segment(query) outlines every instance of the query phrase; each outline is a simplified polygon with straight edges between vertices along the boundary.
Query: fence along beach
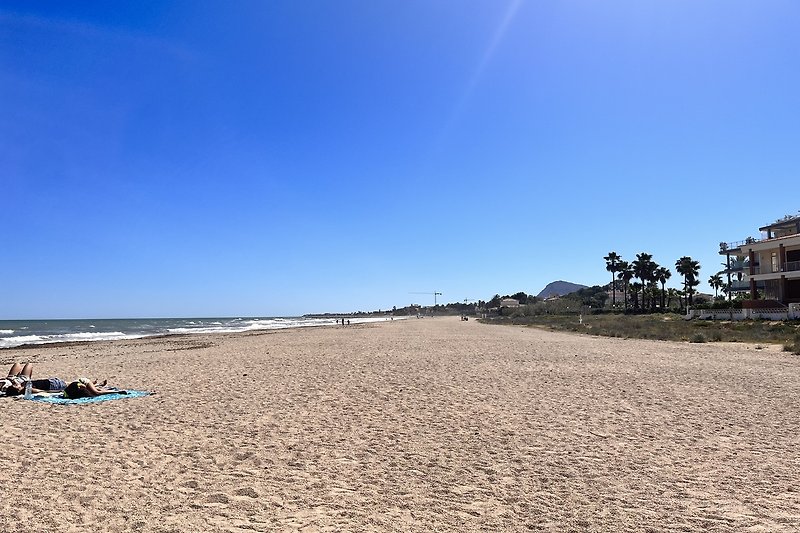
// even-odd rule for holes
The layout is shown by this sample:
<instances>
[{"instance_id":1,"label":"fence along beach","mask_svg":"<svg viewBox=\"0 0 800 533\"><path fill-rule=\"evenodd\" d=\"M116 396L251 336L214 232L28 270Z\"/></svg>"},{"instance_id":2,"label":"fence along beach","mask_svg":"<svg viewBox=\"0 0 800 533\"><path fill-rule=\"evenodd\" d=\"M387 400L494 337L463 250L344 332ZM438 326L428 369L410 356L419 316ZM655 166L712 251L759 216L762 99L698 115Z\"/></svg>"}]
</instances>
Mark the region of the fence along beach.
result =
<instances>
[{"instance_id":1,"label":"fence along beach","mask_svg":"<svg viewBox=\"0 0 800 533\"><path fill-rule=\"evenodd\" d=\"M800 371L795 357L777 350L732 343L696 344L602 338L459 321L456 317L354 325L350 328L305 328L149 338L1 350L2 363L32 359L39 375L102 377L126 387L157 391L155 396L86 406L54 406L3 398L4 447L0 460L0 485L9 488L0 502L0 525L26 530L79 531L98 524L104 530L181 531L475 531L571 530L792 531L800 525L800 493L797 488Z\"/></svg>"}]
</instances>

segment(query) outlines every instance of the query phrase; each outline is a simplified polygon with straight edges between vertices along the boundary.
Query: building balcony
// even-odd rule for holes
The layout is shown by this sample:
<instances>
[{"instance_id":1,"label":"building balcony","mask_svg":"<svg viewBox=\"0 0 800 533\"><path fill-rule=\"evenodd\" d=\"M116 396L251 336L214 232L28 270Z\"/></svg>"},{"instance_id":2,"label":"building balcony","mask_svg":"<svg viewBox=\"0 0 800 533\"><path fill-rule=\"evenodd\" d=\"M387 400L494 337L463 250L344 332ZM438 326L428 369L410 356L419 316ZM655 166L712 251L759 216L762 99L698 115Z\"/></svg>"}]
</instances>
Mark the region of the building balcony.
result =
<instances>
[{"instance_id":1,"label":"building balcony","mask_svg":"<svg viewBox=\"0 0 800 533\"><path fill-rule=\"evenodd\" d=\"M739 250L744 246L756 243L762 239L751 238L753 237L748 237L747 239L739 241L729 242L720 242L720 254L730 253L734 251Z\"/></svg>"},{"instance_id":2,"label":"building balcony","mask_svg":"<svg viewBox=\"0 0 800 533\"><path fill-rule=\"evenodd\" d=\"M749 281L737 281L739 280L731 282L729 290L732 292L738 292L749 291L750 287Z\"/></svg>"},{"instance_id":3,"label":"building balcony","mask_svg":"<svg viewBox=\"0 0 800 533\"><path fill-rule=\"evenodd\" d=\"M724 270L724 272L737 273L735 272L749 271L749 267L750 265L749 261L731 261L729 267Z\"/></svg>"},{"instance_id":4,"label":"building balcony","mask_svg":"<svg viewBox=\"0 0 800 533\"><path fill-rule=\"evenodd\" d=\"M784 237L800 234L800 216L789 216L763 227L759 229L766 238L769 239Z\"/></svg>"},{"instance_id":5,"label":"building balcony","mask_svg":"<svg viewBox=\"0 0 800 533\"><path fill-rule=\"evenodd\" d=\"M720 249L719 252L722 255L728 254L735 255L744 255L748 246L758 243L762 243L774 241L787 238L800 236L800 230L792 228L784 228L780 230L763 231L761 238L749 237L741 241L727 242L719 242Z\"/></svg>"},{"instance_id":6,"label":"building balcony","mask_svg":"<svg viewBox=\"0 0 800 533\"><path fill-rule=\"evenodd\" d=\"M757 274L763 273L765 274L774 273L791 272L795 272L800 271L800 261L793 261L789 262L786 262L781 268L776 265L768 265L762 272L760 268L756 268L754 273Z\"/></svg>"}]
</instances>

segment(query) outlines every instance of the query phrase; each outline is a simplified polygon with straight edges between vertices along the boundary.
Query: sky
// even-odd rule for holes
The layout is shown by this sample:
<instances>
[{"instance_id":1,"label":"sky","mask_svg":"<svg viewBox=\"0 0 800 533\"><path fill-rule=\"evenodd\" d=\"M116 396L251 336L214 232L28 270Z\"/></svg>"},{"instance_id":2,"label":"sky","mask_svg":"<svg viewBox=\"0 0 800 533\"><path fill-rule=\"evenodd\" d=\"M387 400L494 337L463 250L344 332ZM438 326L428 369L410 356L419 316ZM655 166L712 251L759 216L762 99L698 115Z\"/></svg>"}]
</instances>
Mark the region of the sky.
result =
<instances>
[{"instance_id":1,"label":"sky","mask_svg":"<svg viewBox=\"0 0 800 533\"><path fill-rule=\"evenodd\" d=\"M270 1L0 2L0 319L219 316L273 316L380 309L433 302L434 291L440 304L521 292L536 294L554 279L592 285L610 282L603 257L613 250L629 261L643 251L674 272L669 286L679 287L674 261L687 254L700 262L703 282L720 269L719 243L758 235L758 228L800 208L800 67L800 4L794 0L619 0L403 0Z\"/></svg>"}]
</instances>

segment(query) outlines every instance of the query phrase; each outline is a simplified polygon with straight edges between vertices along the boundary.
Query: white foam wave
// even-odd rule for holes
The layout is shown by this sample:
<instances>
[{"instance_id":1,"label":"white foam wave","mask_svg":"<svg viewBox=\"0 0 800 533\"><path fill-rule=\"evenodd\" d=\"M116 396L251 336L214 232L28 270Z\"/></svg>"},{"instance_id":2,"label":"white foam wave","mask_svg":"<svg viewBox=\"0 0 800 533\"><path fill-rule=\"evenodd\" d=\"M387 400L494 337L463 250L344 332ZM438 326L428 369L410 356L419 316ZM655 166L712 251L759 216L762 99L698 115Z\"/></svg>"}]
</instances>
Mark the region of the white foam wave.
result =
<instances>
[{"instance_id":1,"label":"white foam wave","mask_svg":"<svg viewBox=\"0 0 800 533\"><path fill-rule=\"evenodd\" d=\"M223 322L217 321L204 323L200 321L185 321L186 327L177 327L166 329L167 334L201 334L238 333L259 330L270 330L322 326L334 326L338 319L332 318L306 318L298 317L292 318L235 319ZM140 329L126 333L121 331L105 332L81 332L0 337L0 348L9 348L27 344L44 344L64 342L117 340L142 338L149 336L165 334L165 329ZM349 317L350 324L390 321L392 317ZM13 335L14 330L0 330L0 335ZM29 329L26 327L20 327L19 331ZM395 319L401 319L409 317L395 317Z\"/></svg>"},{"instance_id":2,"label":"white foam wave","mask_svg":"<svg viewBox=\"0 0 800 533\"><path fill-rule=\"evenodd\" d=\"M194 327L190 328L170 328L166 331L171 334L190 334L213 333L234 333L243 331L243 328L239 327Z\"/></svg>"},{"instance_id":3,"label":"white foam wave","mask_svg":"<svg viewBox=\"0 0 800 533\"><path fill-rule=\"evenodd\" d=\"M64 342L92 341L115 340L141 338L143 335L133 335L120 332L100 332L96 333L86 332L54 335L33 335L9 337L0 339L0 348L6 348L30 344L44 344Z\"/></svg>"}]
</instances>

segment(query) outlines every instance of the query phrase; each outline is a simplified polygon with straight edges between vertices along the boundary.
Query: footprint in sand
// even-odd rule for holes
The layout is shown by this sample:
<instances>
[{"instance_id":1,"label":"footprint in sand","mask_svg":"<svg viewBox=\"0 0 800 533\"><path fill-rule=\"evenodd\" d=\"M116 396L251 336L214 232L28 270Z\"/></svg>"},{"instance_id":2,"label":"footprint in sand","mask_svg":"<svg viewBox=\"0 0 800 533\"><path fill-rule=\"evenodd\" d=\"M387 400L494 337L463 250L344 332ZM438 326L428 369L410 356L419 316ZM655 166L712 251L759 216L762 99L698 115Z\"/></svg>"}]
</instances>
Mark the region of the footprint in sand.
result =
<instances>
[{"instance_id":1,"label":"footprint in sand","mask_svg":"<svg viewBox=\"0 0 800 533\"><path fill-rule=\"evenodd\" d=\"M244 487L236 490L234 495L247 497L252 498L259 498L259 493L252 487Z\"/></svg>"},{"instance_id":2,"label":"footprint in sand","mask_svg":"<svg viewBox=\"0 0 800 533\"><path fill-rule=\"evenodd\" d=\"M207 498L207 503L212 504L228 504L229 500L228 496L222 493L212 493Z\"/></svg>"}]
</instances>

